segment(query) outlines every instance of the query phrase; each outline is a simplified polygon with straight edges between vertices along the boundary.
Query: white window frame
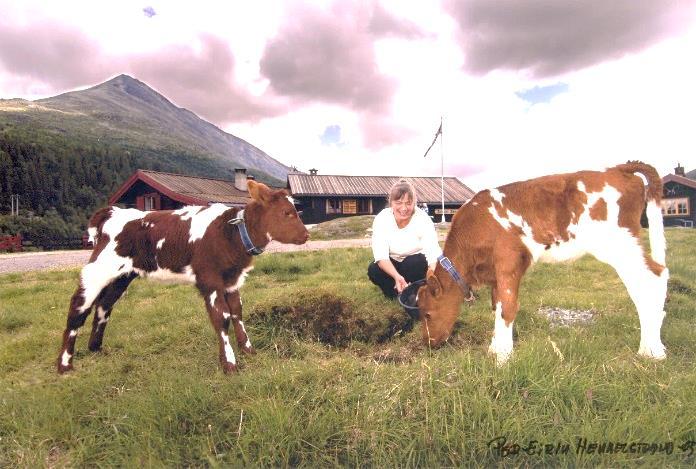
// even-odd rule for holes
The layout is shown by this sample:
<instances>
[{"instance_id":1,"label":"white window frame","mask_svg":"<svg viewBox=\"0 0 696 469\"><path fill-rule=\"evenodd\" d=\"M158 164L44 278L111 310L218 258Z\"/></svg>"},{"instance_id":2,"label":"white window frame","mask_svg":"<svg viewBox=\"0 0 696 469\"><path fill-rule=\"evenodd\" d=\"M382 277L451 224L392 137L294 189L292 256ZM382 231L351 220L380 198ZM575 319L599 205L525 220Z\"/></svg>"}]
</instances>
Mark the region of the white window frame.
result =
<instances>
[{"instance_id":1,"label":"white window frame","mask_svg":"<svg viewBox=\"0 0 696 469\"><path fill-rule=\"evenodd\" d=\"M145 211L151 211L156 209L156 204L155 197L152 195L145 195L144 198L143 202Z\"/></svg>"},{"instance_id":2,"label":"white window frame","mask_svg":"<svg viewBox=\"0 0 696 469\"><path fill-rule=\"evenodd\" d=\"M681 197L679 198L670 198L662 199L661 203L662 207L662 213L664 217L675 217L688 216L691 214L690 207L690 202L688 197Z\"/></svg>"}]
</instances>

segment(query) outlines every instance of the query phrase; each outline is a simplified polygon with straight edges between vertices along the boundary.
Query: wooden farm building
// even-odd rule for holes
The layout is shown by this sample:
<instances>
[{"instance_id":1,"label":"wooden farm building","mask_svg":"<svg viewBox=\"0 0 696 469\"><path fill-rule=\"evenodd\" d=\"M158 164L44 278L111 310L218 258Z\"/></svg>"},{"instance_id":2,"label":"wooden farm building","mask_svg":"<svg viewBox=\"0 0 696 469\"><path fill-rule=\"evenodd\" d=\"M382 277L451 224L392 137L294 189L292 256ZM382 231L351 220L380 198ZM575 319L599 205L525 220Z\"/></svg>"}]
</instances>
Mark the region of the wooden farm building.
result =
<instances>
[{"instance_id":1,"label":"wooden farm building","mask_svg":"<svg viewBox=\"0 0 696 469\"><path fill-rule=\"evenodd\" d=\"M392 185L401 178L397 176L364 176L318 175L315 170L310 170L310 174L292 173L287 176L288 188L302 213L302 220L309 225L340 217L359 215L375 215L387 206L387 194ZM405 179L413 184L418 202L427 204L429 213L439 221L441 216L441 177L409 177ZM445 177L444 182L445 219L450 220L455 211L473 196L474 192L455 177Z\"/></svg>"},{"instance_id":2,"label":"wooden farm building","mask_svg":"<svg viewBox=\"0 0 696 469\"><path fill-rule=\"evenodd\" d=\"M247 177L245 169L235 169L235 181L181 175L145 170L138 170L109 198L109 204L144 210L160 210L177 209L187 205L207 205L213 203L224 203L231 206L243 207L250 199L247 189Z\"/></svg>"},{"instance_id":3,"label":"wooden farm building","mask_svg":"<svg viewBox=\"0 0 696 469\"><path fill-rule=\"evenodd\" d=\"M235 181L189 176L138 169L109 199L109 204L144 210L164 210L177 209L187 205L208 205L212 203L222 203L232 206L242 207L251 200L247 190L247 175L245 169L235 169ZM357 215L374 215L387 206L387 194L391 186L401 178L397 176L356 176L318 175L313 170L310 174L294 173L288 174L286 187L292 196L304 222L310 224L341 217ZM426 203L430 214L438 222L441 218L441 179L437 177L411 177L406 179L414 185L419 204ZM474 195L473 191L455 177L445 177L444 181L445 211L446 220L450 220L454 212Z\"/></svg>"},{"instance_id":4,"label":"wooden farm building","mask_svg":"<svg viewBox=\"0 0 696 469\"><path fill-rule=\"evenodd\" d=\"M694 212L696 208L696 180L687 177L682 166L678 165L675 169L675 174L669 174L662 178L663 186L663 193L662 208L664 224L666 226L696 227L696 215Z\"/></svg>"}]
</instances>

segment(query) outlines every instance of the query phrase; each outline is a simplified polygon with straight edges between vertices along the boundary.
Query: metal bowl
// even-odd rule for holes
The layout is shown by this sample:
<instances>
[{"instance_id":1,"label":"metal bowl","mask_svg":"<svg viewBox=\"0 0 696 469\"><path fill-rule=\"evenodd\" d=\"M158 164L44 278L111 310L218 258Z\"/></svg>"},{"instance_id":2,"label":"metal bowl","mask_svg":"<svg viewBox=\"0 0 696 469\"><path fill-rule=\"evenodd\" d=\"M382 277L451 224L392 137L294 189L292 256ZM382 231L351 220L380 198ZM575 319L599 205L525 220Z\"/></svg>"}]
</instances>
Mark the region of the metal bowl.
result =
<instances>
[{"instance_id":1,"label":"metal bowl","mask_svg":"<svg viewBox=\"0 0 696 469\"><path fill-rule=\"evenodd\" d=\"M413 319L417 320L420 316L420 314L417 303L417 295L419 288L426 283L426 279L422 279L411 283L398 295L398 302Z\"/></svg>"}]
</instances>

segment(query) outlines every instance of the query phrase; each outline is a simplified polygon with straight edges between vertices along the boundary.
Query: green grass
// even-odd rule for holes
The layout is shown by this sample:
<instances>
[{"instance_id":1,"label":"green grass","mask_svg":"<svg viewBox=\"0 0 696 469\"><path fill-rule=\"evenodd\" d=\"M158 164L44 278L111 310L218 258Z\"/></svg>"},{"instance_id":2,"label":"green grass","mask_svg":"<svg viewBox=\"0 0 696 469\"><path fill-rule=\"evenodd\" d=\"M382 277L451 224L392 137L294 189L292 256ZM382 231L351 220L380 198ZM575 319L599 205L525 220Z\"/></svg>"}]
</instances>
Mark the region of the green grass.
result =
<instances>
[{"instance_id":1,"label":"green grass","mask_svg":"<svg viewBox=\"0 0 696 469\"><path fill-rule=\"evenodd\" d=\"M368 237L371 235L371 229L374 218L372 215L362 215L358 216L351 216L339 218L320 223L310 228L311 240L323 240L352 239Z\"/></svg>"},{"instance_id":2,"label":"green grass","mask_svg":"<svg viewBox=\"0 0 696 469\"><path fill-rule=\"evenodd\" d=\"M662 335L669 357L660 363L636 357L639 335L637 316L621 282L610 268L588 257L573 264L537 265L524 279L512 362L499 369L486 351L493 327L487 290L472 307L463 306L455 334L444 348L431 351L420 346L420 329L403 333L404 315L395 303L385 300L367 280L368 248L261 255L242 290L247 330L259 353L252 357L241 356L242 373L228 377L218 369L217 344L201 301L192 287L136 280L113 312L101 354L87 352L88 323L78 338L74 372L59 377L54 369L68 302L76 283L78 270L0 275L0 467L161 466L506 466L689 467L696 462L676 446L696 440L695 370L696 230L668 230L668 263L671 274L669 302ZM593 442L674 442L673 454L576 454L578 437ZM591 325L552 329L536 312L541 305L594 310L597 318ZM567 455L498 455L487 443L500 435L524 447L534 442L570 445ZM563 360L553 351L552 340L564 356ZM338 325L327 335L332 316Z\"/></svg>"}]
</instances>

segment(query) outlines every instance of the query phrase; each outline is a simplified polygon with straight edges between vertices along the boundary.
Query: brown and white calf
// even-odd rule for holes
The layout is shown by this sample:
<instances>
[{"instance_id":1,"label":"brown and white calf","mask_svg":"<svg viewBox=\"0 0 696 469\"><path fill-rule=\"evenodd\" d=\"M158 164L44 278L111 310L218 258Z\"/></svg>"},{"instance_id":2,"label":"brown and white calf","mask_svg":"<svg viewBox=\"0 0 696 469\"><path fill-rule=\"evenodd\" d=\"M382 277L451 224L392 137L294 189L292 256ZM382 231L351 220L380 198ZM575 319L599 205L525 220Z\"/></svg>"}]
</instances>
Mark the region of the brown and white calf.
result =
<instances>
[{"instance_id":1,"label":"brown and white calf","mask_svg":"<svg viewBox=\"0 0 696 469\"><path fill-rule=\"evenodd\" d=\"M239 290L252 267L252 255L241 240L240 212L248 234L247 243L260 250L272 239L285 243L302 244L308 240L309 235L285 190L271 190L263 184L249 181L248 189L252 199L242 211L219 204L204 206L189 206L173 211L145 212L133 209L105 208L98 211L90 218L89 229L90 235L95 238L95 246L90 259L81 272L79 285L71 300L62 346L57 363L58 372L62 373L73 368L72 362L78 330L85 322L93 306L96 308L89 344L90 351L98 351L101 347L105 328L114 305L135 277L173 278L194 283L204 300L209 317L219 341L219 356L224 372L237 371L236 359L228 337L228 331L231 320L239 347L243 353L255 353L242 322L242 308Z\"/></svg>"},{"instance_id":2,"label":"brown and white calf","mask_svg":"<svg viewBox=\"0 0 696 469\"><path fill-rule=\"evenodd\" d=\"M630 162L600 172L590 171L547 176L479 192L455 213L443 251L469 286L490 285L495 327L489 351L495 354L498 364L505 363L513 350L512 329L518 309L518 291L522 277L533 262L571 260L587 253L612 266L620 277L637 309L641 330L638 354L657 359L665 358L665 350L660 337L667 289L668 273L665 263L665 240L661 209L662 183L654 167L638 162ZM427 345L438 346L448 338L466 293L439 264L418 293L418 304L421 314L423 339ZM651 255L644 252L639 239L641 214L647 203Z\"/></svg>"}]
</instances>

